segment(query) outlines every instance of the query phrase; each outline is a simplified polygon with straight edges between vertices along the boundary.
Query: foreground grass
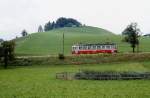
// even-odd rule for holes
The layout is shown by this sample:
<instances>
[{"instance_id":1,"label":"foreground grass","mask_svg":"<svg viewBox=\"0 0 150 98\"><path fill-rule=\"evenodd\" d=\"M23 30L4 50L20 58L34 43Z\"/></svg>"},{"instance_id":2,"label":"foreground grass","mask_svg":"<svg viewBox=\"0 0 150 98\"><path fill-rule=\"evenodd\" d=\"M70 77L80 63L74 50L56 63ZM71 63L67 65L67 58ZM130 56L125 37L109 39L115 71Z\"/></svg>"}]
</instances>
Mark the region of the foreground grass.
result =
<instances>
[{"instance_id":1,"label":"foreground grass","mask_svg":"<svg viewBox=\"0 0 150 98\"><path fill-rule=\"evenodd\" d=\"M0 71L0 98L149 98L150 96L150 90L149 92L150 86L150 80L141 80L121 81L122 80L116 81L118 80L110 81L104 81L82 80L59 80L55 78L56 73L63 72L78 72L80 68L81 69L87 69L104 71L108 70L119 71L136 71L141 72L150 71L150 62L139 62L141 63L135 62L128 62L124 63L110 64L88 65L73 65L51 66L39 66L17 67L10 67L9 69L5 70L1 68Z\"/></svg>"}]
</instances>

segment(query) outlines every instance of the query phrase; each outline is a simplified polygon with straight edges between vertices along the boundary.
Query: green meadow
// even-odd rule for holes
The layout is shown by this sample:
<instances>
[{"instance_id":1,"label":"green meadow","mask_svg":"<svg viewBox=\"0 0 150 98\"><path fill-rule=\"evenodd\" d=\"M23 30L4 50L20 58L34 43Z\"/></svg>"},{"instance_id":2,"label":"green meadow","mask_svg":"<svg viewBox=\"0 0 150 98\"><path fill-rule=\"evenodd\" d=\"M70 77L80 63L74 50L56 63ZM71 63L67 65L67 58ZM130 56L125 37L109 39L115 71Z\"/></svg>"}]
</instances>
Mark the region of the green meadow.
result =
<instances>
[{"instance_id":1,"label":"green meadow","mask_svg":"<svg viewBox=\"0 0 150 98\"><path fill-rule=\"evenodd\" d=\"M123 63L115 63L88 65L57 65L51 66L47 65L41 66L34 65L36 66L24 66L20 67L14 66L16 67L8 66L10 67L6 70L2 68L0 70L0 98L149 98L150 96L150 81L148 80L115 80L107 81L109 80L104 81L94 80L62 80L56 79L56 73L65 72L79 72L79 70L84 69L94 70L105 71L110 71L108 70L121 72L122 71L130 71L145 72L150 71L150 62L125 62Z\"/></svg>"}]
</instances>

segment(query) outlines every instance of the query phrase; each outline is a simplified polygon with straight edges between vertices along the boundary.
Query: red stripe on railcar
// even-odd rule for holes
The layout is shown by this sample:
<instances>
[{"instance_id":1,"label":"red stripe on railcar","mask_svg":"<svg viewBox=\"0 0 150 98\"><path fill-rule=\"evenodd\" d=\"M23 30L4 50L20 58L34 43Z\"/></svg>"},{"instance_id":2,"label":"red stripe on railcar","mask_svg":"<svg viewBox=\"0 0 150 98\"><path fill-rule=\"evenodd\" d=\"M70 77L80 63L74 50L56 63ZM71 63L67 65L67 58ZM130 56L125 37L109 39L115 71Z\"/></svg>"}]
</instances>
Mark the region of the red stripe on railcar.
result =
<instances>
[{"instance_id":1,"label":"red stripe on railcar","mask_svg":"<svg viewBox=\"0 0 150 98\"><path fill-rule=\"evenodd\" d=\"M72 54L92 54L105 53L116 53L118 51L115 49L113 50L84 50L72 51Z\"/></svg>"}]
</instances>

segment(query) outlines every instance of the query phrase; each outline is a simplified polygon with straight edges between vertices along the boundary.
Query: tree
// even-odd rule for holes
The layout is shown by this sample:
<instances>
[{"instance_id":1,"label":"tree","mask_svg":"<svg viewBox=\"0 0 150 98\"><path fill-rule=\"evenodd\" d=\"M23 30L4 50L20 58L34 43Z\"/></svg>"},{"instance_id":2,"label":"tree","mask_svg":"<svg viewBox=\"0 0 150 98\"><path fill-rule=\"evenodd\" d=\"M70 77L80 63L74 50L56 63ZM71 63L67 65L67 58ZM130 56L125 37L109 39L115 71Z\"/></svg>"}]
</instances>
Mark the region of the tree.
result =
<instances>
[{"instance_id":1,"label":"tree","mask_svg":"<svg viewBox=\"0 0 150 98\"><path fill-rule=\"evenodd\" d=\"M15 49L15 45L16 45L14 40L10 40L12 41L4 41L2 44L2 46L5 50L6 48L9 54L9 59L12 60L15 58L15 54L14 56L15 52L14 54Z\"/></svg>"},{"instance_id":2,"label":"tree","mask_svg":"<svg viewBox=\"0 0 150 98\"><path fill-rule=\"evenodd\" d=\"M46 31L52 30L53 29L52 24L50 21L49 22L45 24L44 29Z\"/></svg>"},{"instance_id":3,"label":"tree","mask_svg":"<svg viewBox=\"0 0 150 98\"><path fill-rule=\"evenodd\" d=\"M61 28L65 27L66 23L67 25L67 19L63 17L62 17L58 19L57 18L56 25L57 28Z\"/></svg>"},{"instance_id":4,"label":"tree","mask_svg":"<svg viewBox=\"0 0 150 98\"><path fill-rule=\"evenodd\" d=\"M74 27L74 26L78 27L82 25L81 23L76 20L72 18L67 18L62 17L58 18L56 22L56 26L57 28L70 27Z\"/></svg>"},{"instance_id":5,"label":"tree","mask_svg":"<svg viewBox=\"0 0 150 98\"><path fill-rule=\"evenodd\" d=\"M8 65L8 61L10 60L14 60L15 56L14 54L15 46L15 41L11 40L13 41L5 41L3 42L1 47L0 48L0 57L4 57L4 68L6 69Z\"/></svg>"},{"instance_id":6,"label":"tree","mask_svg":"<svg viewBox=\"0 0 150 98\"><path fill-rule=\"evenodd\" d=\"M0 46L1 48L1 44L5 41L2 39L0 39Z\"/></svg>"},{"instance_id":7,"label":"tree","mask_svg":"<svg viewBox=\"0 0 150 98\"><path fill-rule=\"evenodd\" d=\"M26 30L23 30L21 34L22 34L23 37L27 36L28 34Z\"/></svg>"},{"instance_id":8,"label":"tree","mask_svg":"<svg viewBox=\"0 0 150 98\"><path fill-rule=\"evenodd\" d=\"M127 28L121 33L125 36L123 41L130 43L132 48L133 48L133 54L135 51L136 45L138 49L139 43L140 29L137 28L137 23L131 23L131 24L127 26Z\"/></svg>"},{"instance_id":9,"label":"tree","mask_svg":"<svg viewBox=\"0 0 150 98\"><path fill-rule=\"evenodd\" d=\"M54 30L55 28L55 22L53 21L51 25Z\"/></svg>"},{"instance_id":10,"label":"tree","mask_svg":"<svg viewBox=\"0 0 150 98\"><path fill-rule=\"evenodd\" d=\"M43 29L41 25L38 27L38 32L43 32Z\"/></svg>"},{"instance_id":11,"label":"tree","mask_svg":"<svg viewBox=\"0 0 150 98\"><path fill-rule=\"evenodd\" d=\"M0 43L1 43L5 40L2 39L0 39Z\"/></svg>"},{"instance_id":12,"label":"tree","mask_svg":"<svg viewBox=\"0 0 150 98\"><path fill-rule=\"evenodd\" d=\"M78 27L82 25L81 23L76 20L72 18L68 18L68 24L72 24L72 26L74 26Z\"/></svg>"}]
</instances>

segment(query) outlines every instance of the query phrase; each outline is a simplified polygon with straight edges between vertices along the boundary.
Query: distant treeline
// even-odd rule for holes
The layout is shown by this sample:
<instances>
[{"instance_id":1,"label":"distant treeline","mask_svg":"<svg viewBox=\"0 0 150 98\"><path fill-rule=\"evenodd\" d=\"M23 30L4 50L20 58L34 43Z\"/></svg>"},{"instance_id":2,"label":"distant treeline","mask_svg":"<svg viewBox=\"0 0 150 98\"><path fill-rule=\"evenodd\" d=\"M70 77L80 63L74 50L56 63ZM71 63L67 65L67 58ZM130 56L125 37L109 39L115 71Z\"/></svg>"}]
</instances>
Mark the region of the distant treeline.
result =
<instances>
[{"instance_id":1,"label":"distant treeline","mask_svg":"<svg viewBox=\"0 0 150 98\"><path fill-rule=\"evenodd\" d=\"M70 27L78 27L83 25L78 21L77 20L72 18L67 18L61 17L57 19L55 23L55 21L51 22L49 20L49 22L45 24L44 29L44 31L47 31L52 30L56 28Z\"/></svg>"}]
</instances>

